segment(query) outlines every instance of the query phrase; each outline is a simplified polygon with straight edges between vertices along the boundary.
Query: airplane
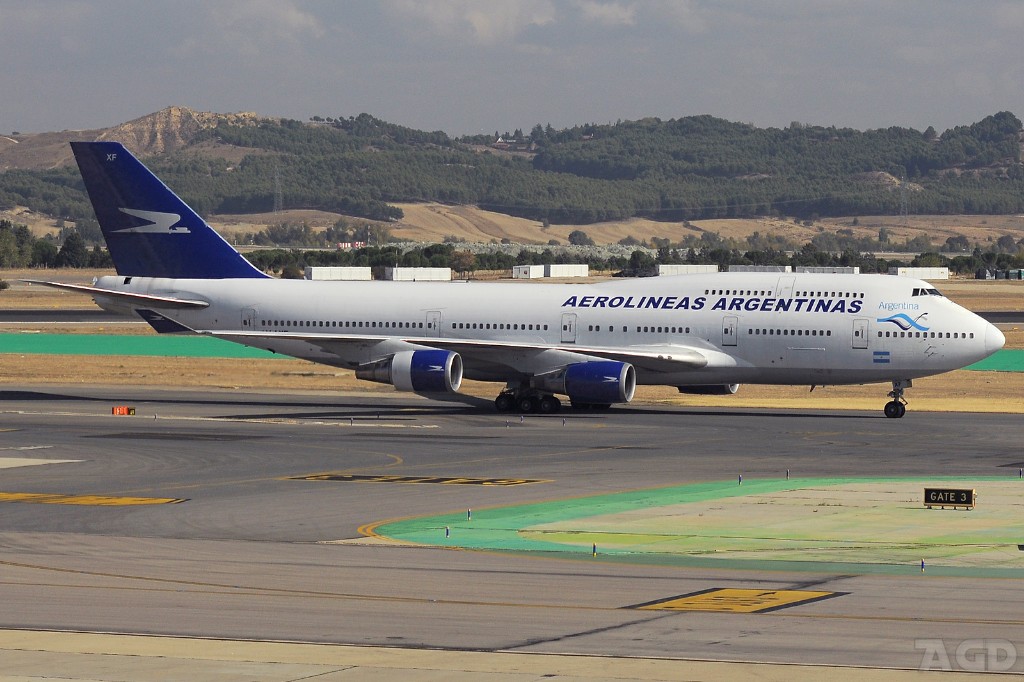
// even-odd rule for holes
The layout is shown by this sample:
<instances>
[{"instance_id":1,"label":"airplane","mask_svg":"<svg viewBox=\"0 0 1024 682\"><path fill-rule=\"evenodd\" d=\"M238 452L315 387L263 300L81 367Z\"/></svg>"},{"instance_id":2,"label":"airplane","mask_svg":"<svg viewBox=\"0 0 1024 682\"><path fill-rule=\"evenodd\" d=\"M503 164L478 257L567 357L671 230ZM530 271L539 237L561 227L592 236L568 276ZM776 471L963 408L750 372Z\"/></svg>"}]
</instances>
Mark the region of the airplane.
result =
<instances>
[{"instance_id":1,"label":"airplane","mask_svg":"<svg viewBox=\"0 0 1024 682\"><path fill-rule=\"evenodd\" d=\"M580 284L276 280L253 266L122 145L115 142L71 142L71 146L118 275L100 277L90 286L31 280L36 283L91 295L103 309L142 318L159 333L207 335L281 354L354 371L356 377L436 399L457 401L463 378L504 384L493 403L498 412L558 412L563 395L577 409L600 409L632 401L637 385L674 386L682 393L733 395L741 383L810 386L892 383L883 412L888 419L904 417L911 380L961 368L991 355L1004 346L1004 336L995 326L948 299L926 281L887 275L775 273L728 273L670 276Z\"/></svg>"}]
</instances>

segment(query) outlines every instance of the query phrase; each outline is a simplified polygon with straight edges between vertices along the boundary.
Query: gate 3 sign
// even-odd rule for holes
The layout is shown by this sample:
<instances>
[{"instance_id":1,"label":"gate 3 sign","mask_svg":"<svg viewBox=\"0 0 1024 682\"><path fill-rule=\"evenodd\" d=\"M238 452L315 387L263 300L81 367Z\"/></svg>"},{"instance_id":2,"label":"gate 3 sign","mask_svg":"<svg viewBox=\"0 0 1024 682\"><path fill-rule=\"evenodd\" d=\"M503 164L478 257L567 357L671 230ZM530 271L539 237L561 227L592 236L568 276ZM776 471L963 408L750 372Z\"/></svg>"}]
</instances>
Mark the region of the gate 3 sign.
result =
<instances>
[{"instance_id":1,"label":"gate 3 sign","mask_svg":"<svg viewBox=\"0 0 1024 682\"><path fill-rule=\"evenodd\" d=\"M965 507L969 509L973 508L976 504L976 491L971 489L924 488L924 505L929 508L937 506L942 507Z\"/></svg>"}]
</instances>

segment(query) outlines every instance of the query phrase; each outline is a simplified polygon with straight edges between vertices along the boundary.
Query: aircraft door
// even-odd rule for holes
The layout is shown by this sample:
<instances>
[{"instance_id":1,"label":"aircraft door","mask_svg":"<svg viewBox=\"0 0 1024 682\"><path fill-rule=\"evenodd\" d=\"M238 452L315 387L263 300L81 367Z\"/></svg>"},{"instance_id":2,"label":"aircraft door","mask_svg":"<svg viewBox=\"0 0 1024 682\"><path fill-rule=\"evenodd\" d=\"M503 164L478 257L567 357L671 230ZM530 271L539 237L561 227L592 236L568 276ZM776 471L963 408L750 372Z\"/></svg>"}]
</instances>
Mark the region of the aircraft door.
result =
<instances>
[{"instance_id":1,"label":"aircraft door","mask_svg":"<svg viewBox=\"0 0 1024 682\"><path fill-rule=\"evenodd\" d=\"M738 318L735 316L726 316L723 321L722 342L722 346L737 346L737 340Z\"/></svg>"},{"instance_id":2,"label":"aircraft door","mask_svg":"<svg viewBox=\"0 0 1024 682\"><path fill-rule=\"evenodd\" d=\"M852 349L868 349L868 326L869 320L864 318L858 318L853 320Z\"/></svg>"},{"instance_id":3,"label":"aircraft door","mask_svg":"<svg viewBox=\"0 0 1024 682\"><path fill-rule=\"evenodd\" d=\"M561 343L576 343L576 335L577 315L573 313L566 313L561 315Z\"/></svg>"},{"instance_id":4,"label":"aircraft door","mask_svg":"<svg viewBox=\"0 0 1024 682\"><path fill-rule=\"evenodd\" d=\"M426 325L425 336L430 337L440 337L441 315L441 311L428 311L426 314Z\"/></svg>"},{"instance_id":5,"label":"aircraft door","mask_svg":"<svg viewBox=\"0 0 1024 682\"><path fill-rule=\"evenodd\" d=\"M792 297L795 279L794 277L780 277L777 284L776 298L788 298Z\"/></svg>"},{"instance_id":6,"label":"aircraft door","mask_svg":"<svg viewBox=\"0 0 1024 682\"><path fill-rule=\"evenodd\" d=\"M246 308L241 310L241 327L242 331L256 331L256 326L257 310L254 308Z\"/></svg>"}]
</instances>

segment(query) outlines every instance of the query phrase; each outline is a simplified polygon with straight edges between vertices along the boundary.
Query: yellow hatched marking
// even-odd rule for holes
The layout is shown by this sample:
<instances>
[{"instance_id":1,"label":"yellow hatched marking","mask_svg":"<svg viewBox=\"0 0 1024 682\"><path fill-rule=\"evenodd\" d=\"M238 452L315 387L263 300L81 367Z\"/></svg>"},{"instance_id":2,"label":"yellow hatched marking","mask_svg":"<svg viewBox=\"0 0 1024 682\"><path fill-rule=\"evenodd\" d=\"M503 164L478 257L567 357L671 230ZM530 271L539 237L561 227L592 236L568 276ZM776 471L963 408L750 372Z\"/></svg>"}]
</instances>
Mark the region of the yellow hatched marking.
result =
<instances>
[{"instance_id":1,"label":"yellow hatched marking","mask_svg":"<svg viewBox=\"0 0 1024 682\"><path fill-rule=\"evenodd\" d=\"M751 613L788 607L830 597L838 593L823 591L745 589L735 588L721 588L642 605L636 608L647 610L663 610Z\"/></svg>"},{"instance_id":2,"label":"yellow hatched marking","mask_svg":"<svg viewBox=\"0 0 1024 682\"><path fill-rule=\"evenodd\" d=\"M35 493L10 493L0 492L0 502L14 502L44 504L80 505L89 506L130 506L164 504L173 504L185 501L181 498L118 497L112 496L86 495L74 495Z\"/></svg>"}]
</instances>

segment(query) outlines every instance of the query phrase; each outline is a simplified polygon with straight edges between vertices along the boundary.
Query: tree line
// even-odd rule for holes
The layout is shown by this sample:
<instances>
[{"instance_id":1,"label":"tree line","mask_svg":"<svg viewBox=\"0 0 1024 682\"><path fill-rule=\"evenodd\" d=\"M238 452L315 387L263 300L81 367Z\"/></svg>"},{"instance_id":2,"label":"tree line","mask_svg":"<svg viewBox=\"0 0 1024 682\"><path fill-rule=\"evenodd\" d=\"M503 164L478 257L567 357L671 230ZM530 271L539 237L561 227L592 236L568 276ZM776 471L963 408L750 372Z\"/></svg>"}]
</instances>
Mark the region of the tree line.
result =
<instances>
[{"instance_id":1,"label":"tree line","mask_svg":"<svg viewBox=\"0 0 1024 682\"><path fill-rule=\"evenodd\" d=\"M411 247L399 244L376 245L352 250L277 248L251 251L245 255L255 266L266 272L287 277L301 277L305 266L449 267L466 277L477 271L508 271L515 266L571 263L586 264L594 271L611 271L624 276L648 276L656 274L657 264L714 264L724 269L731 265L819 266L858 266L862 273L886 273L890 266L907 264L907 259L885 259L850 248L839 251L822 250L812 241L790 252L759 241L755 235L747 238L748 248L741 248L737 240L724 239L712 233L704 233L716 236L692 246L664 245L654 250L637 248L628 256L603 256L599 247L581 252L567 252L550 249L522 249L516 254L500 251L472 253L451 243ZM27 226L0 219L0 268L112 268L112 261L107 250L95 244L90 250L75 228L64 229L58 238L33 236ZM976 244L971 252L951 257L931 251L915 255L908 263L914 266L946 266L956 273L972 273L980 269L1024 269L1024 245L997 242L985 250ZM283 226L285 237L305 234L309 226ZM345 227L337 225L335 235L351 236ZM270 234L282 235L268 228Z\"/></svg>"},{"instance_id":2,"label":"tree line","mask_svg":"<svg viewBox=\"0 0 1024 682\"><path fill-rule=\"evenodd\" d=\"M0 220L0 268L55 268L59 267L82 268L107 268L113 266L108 252L97 244L90 251L84 238L73 228L67 228L56 238L49 236L41 238L34 237L27 226L13 223L7 220Z\"/></svg>"}]
</instances>

